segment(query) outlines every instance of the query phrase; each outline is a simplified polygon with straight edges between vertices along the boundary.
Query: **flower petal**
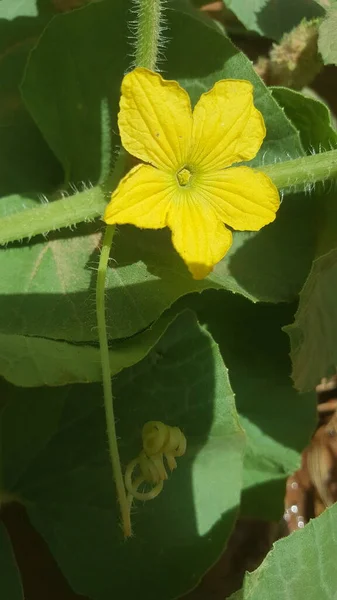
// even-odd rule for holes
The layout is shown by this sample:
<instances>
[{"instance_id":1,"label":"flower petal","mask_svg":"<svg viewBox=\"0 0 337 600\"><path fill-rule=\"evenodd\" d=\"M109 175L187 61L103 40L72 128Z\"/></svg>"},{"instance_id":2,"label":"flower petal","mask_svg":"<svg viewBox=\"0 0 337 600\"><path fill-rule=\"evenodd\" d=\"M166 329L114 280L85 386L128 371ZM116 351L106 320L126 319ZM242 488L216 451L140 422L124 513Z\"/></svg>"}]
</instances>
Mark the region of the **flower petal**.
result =
<instances>
[{"instance_id":1,"label":"flower petal","mask_svg":"<svg viewBox=\"0 0 337 600\"><path fill-rule=\"evenodd\" d=\"M179 199L170 205L167 221L168 225L172 231L172 241L175 248L187 265L194 279L201 279L207 276L212 270L215 264L221 260L231 246L232 240L232 234L221 222L210 205L198 195L186 191Z\"/></svg>"},{"instance_id":2,"label":"flower petal","mask_svg":"<svg viewBox=\"0 0 337 600\"><path fill-rule=\"evenodd\" d=\"M216 83L212 89L201 96L194 110L193 117L193 123L191 163L215 170L229 166L234 163L249 160L255 157L261 145L266 133L263 117L253 104L253 87L250 82L238 80L224 80Z\"/></svg>"},{"instance_id":3,"label":"flower petal","mask_svg":"<svg viewBox=\"0 0 337 600\"><path fill-rule=\"evenodd\" d=\"M223 222L237 230L247 230L256 231L274 220L280 204L279 194L277 189L269 177L263 173L254 170L248 167L234 167L207 174L202 177L199 184L201 192L208 201Z\"/></svg>"},{"instance_id":4,"label":"flower petal","mask_svg":"<svg viewBox=\"0 0 337 600\"><path fill-rule=\"evenodd\" d=\"M144 161L163 169L179 168L184 165L189 151L192 125L192 113L189 96L175 81L166 81L158 74L143 68L137 68L125 76L122 83L122 91L118 121L122 144L129 153Z\"/></svg>"},{"instance_id":5,"label":"flower petal","mask_svg":"<svg viewBox=\"0 0 337 600\"><path fill-rule=\"evenodd\" d=\"M166 220L169 204L176 188L174 184L172 186L172 176L149 165L137 165L123 178L115 191L112 195L111 200L105 211L104 218L105 222L109 224L132 224L138 227L143 228L159 229L166 226Z\"/></svg>"}]
</instances>

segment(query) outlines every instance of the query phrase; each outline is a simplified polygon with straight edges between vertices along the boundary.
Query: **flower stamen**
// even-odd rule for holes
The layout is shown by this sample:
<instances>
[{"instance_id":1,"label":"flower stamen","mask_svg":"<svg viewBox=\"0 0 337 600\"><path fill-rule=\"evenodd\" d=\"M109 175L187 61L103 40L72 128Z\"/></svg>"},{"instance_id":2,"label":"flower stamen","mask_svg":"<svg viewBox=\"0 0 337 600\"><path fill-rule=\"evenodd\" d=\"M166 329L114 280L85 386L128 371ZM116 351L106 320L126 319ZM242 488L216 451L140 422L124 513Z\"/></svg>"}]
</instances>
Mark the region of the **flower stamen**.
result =
<instances>
[{"instance_id":1,"label":"flower stamen","mask_svg":"<svg viewBox=\"0 0 337 600\"><path fill-rule=\"evenodd\" d=\"M192 174L191 172L187 167L183 167L177 174L177 178L179 185L183 187L187 186L190 181Z\"/></svg>"}]
</instances>

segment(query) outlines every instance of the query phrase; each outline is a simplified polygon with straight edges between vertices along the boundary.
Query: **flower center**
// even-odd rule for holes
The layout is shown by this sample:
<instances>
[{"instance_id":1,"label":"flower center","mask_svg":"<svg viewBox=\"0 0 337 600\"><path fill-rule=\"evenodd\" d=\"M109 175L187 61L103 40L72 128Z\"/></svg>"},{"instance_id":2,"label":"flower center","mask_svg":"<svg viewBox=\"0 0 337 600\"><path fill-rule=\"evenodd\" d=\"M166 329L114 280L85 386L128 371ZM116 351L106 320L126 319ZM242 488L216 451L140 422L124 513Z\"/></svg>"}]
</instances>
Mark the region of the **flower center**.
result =
<instances>
[{"instance_id":1,"label":"flower center","mask_svg":"<svg viewBox=\"0 0 337 600\"><path fill-rule=\"evenodd\" d=\"M183 167L177 174L177 179L180 186L186 186L190 181L192 174L190 170L186 167Z\"/></svg>"}]
</instances>

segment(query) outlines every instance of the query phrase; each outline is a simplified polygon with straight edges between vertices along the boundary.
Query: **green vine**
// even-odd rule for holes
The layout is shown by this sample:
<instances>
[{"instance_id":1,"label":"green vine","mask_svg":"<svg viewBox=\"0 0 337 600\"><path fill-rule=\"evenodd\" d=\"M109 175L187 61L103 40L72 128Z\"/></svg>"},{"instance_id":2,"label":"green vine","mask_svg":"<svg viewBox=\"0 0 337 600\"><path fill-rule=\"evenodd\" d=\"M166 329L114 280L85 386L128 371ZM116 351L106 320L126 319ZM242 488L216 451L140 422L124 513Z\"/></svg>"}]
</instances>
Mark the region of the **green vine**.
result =
<instances>
[{"instance_id":1,"label":"green vine","mask_svg":"<svg viewBox=\"0 0 337 600\"><path fill-rule=\"evenodd\" d=\"M114 171L109 181L109 186L105 183L104 190L99 186L77 193L70 197L44 204L39 207L23 211L26 218L22 219L22 211L5 217L0 220L0 244L11 242L71 226L100 217L103 213L107 203L107 195L105 189L113 190L121 177L125 166L125 153L121 152ZM326 180L337 177L337 150L332 150L327 152L256 168L265 173L271 178L278 189L285 189L296 186L299 190Z\"/></svg>"},{"instance_id":2,"label":"green vine","mask_svg":"<svg viewBox=\"0 0 337 600\"><path fill-rule=\"evenodd\" d=\"M329 179L337 177L337 150L330 150L332 151L323 152L319 154L313 155L261 167L257 170L262 171L270 177L278 189L286 189L290 187L296 187L305 188L319 182Z\"/></svg>"}]
</instances>

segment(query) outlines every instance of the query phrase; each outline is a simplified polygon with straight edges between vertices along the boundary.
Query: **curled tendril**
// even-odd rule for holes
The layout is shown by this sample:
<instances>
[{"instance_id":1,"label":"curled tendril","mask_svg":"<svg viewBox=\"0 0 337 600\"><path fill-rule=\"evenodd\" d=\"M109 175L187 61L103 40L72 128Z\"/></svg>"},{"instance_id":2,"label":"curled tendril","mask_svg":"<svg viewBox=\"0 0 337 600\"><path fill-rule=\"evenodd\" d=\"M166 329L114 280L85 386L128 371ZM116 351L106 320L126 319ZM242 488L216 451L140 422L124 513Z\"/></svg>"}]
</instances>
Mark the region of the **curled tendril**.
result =
<instances>
[{"instance_id":1,"label":"curled tendril","mask_svg":"<svg viewBox=\"0 0 337 600\"><path fill-rule=\"evenodd\" d=\"M164 457L170 471L173 471L177 466L175 458L184 455L187 443L184 435L178 427L171 427L159 421L150 421L144 425L142 432L143 449L137 458L133 459L127 466L125 474L125 485L128 492L128 500L131 507L133 498L145 501L153 499L163 490L163 483L168 477L167 471L164 462ZM148 491L138 491L139 487L146 482L153 485L152 489ZM133 480L134 470L138 467L140 474Z\"/></svg>"}]
</instances>

